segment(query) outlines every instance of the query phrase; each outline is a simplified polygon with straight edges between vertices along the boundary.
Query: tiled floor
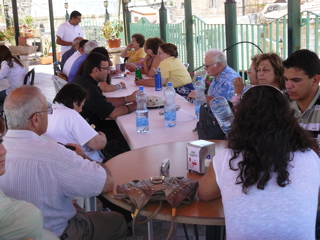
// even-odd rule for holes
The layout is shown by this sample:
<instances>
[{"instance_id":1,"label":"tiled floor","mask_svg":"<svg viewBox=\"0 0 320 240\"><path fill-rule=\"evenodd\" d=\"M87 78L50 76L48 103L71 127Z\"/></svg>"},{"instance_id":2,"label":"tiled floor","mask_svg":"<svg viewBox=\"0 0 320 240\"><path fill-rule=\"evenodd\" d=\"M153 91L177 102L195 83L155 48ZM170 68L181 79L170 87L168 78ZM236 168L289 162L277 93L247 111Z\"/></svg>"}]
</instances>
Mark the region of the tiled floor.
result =
<instances>
[{"instance_id":1,"label":"tiled floor","mask_svg":"<svg viewBox=\"0 0 320 240\"><path fill-rule=\"evenodd\" d=\"M56 93L51 77L53 73L53 68L52 64L48 65L40 65L36 63L30 63L29 70L35 67L35 80L34 85L41 89L45 95L48 101L52 102L53 99ZM160 240L165 239L169 231L170 226L170 222L164 222L156 220L153 220L153 222L154 240ZM172 238L170 239L178 240L187 239L184 233L182 224L176 222ZM137 225L136 230L137 240L147 240L148 238L147 223L142 225ZM189 237L190 240L194 240L196 239L194 231L194 225L186 225ZM201 240L205 240L205 226L198 226L199 238ZM131 235L126 238L128 240L132 240L133 238Z\"/></svg>"}]
</instances>

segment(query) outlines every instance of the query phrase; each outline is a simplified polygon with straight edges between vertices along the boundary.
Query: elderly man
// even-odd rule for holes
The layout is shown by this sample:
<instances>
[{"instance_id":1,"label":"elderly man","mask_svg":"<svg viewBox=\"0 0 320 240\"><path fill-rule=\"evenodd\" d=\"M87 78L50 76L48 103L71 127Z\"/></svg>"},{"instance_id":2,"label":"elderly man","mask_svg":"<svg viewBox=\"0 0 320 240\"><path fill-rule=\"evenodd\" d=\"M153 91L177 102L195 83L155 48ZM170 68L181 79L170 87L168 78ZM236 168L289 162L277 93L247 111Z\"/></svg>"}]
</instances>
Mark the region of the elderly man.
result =
<instances>
[{"instance_id":1,"label":"elderly man","mask_svg":"<svg viewBox=\"0 0 320 240\"><path fill-rule=\"evenodd\" d=\"M82 37L78 37L73 40L72 47L64 53L62 57L61 62L60 64L62 69L61 69L63 72L63 68L65 63L79 48L80 43L83 39Z\"/></svg>"},{"instance_id":2,"label":"elderly man","mask_svg":"<svg viewBox=\"0 0 320 240\"><path fill-rule=\"evenodd\" d=\"M87 42L84 47L84 54L78 58L76 59L71 68L68 77L68 82L71 82L75 77L78 70L80 66L86 58L88 55L94 48L99 47L98 43L96 41L92 40Z\"/></svg>"},{"instance_id":3,"label":"elderly man","mask_svg":"<svg viewBox=\"0 0 320 240\"><path fill-rule=\"evenodd\" d=\"M7 150L6 165L7 173L0 178L0 186L5 194L14 198L32 203L42 211L44 218L44 227L54 233L62 239L124 239L126 232L126 224L124 218L121 214L113 212L97 212L87 213L73 205L72 198L79 196L86 197L98 195L102 192L107 192L113 190L113 179L105 166L81 157L74 152L57 143L44 140L39 136L46 132L48 121L48 114L52 113L52 108L48 106L45 97L37 87L25 85L12 91L8 96L4 105L4 109L7 119L8 131L4 139L5 146ZM75 151L83 155L79 147Z\"/></svg>"},{"instance_id":4,"label":"elderly man","mask_svg":"<svg viewBox=\"0 0 320 240\"><path fill-rule=\"evenodd\" d=\"M224 53L220 51L215 49L210 49L205 54L205 69L209 75L214 77L210 85L208 92L207 99L208 104L214 97L219 96L223 96L226 100L230 101L234 93L234 87L233 82L235 77L241 77L237 72L227 65L227 61L226 57ZM188 97L191 98L195 98L195 91L192 91Z\"/></svg>"},{"instance_id":5,"label":"elderly man","mask_svg":"<svg viewBox=\"0 0 320 240\"><path fill-rule=\"evenodd\" d=\"M79 24L81 21L81 13L77 11L73 11L70 16L70 20L61 24L58 29L56 36L57 36L56 41L57 44L61 45L61 52L62 56L66 51L70 49L72 45L72 41L77 37L83 37L82 29L81 28Z\"/></svg>"},{"instance_id":6,"label":"elderly man","mask_svg":"<svg viewBox=\"0 0 320 240\"><path fill-rule=\"evenodd\" d=\"M84 39L80 41L78 50L75 52L74 52L72 56L70 56L64 65L63 69L63 73L68 77L72 66L75 61L81 56L84 54L84 49L85 45L89 40Z\"/></svg>"},{"instance_id":7,"label":"elderly man","mask_svg":"<svg viewBox=\"0 0 320 240\"><path fill-rule=\"evenodd\" d=\"M303 128L307 130L315 137L319 138L320 130L320 90L319 86L320 76L320 60L316 53L305 49L298 50L291 54L283 63L285 69L284 70L285 84L288 95L291 101L291 107L293 108L298 121Z\"/></svg>"}]
</instances>

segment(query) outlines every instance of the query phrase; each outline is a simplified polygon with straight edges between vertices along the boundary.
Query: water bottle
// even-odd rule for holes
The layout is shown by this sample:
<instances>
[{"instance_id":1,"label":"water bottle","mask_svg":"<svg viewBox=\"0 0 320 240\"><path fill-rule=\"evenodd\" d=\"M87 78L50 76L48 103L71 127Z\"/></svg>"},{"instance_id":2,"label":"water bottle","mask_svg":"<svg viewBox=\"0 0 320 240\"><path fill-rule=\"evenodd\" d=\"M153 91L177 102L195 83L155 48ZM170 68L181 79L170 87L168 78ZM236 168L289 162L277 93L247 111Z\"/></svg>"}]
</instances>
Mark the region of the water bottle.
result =
<instances>
[{"instance_id":1,"label":"water bottle","mask_svg":"<svg viewBox=\"0 0 320 240\"><path fill-rule=\"evenodd\" d=\"M176 93L174 88L172 87L172 83L170 82L169 81L167 87L164 92L165 99L164 114L165 126L168 127L174 127L176 124L176 112L175 97Z\"/></svg>"},{"instance_id":2,"label":"water bottle","mask_svg":"<svg viewBox=\"0 0 320 240\"><path fill-rule=\"evenodd\" d=\"M161 75L160 68L158 68L158 69L155 73L155 77L154 75L155 81L155 90L157 91L161 91L162 89L162 84Z\"/></svg>"},{"instance_id":3,"label":"water bottle","mask_svg":"<svg viewBox=\"0 0 320 240\"><path fill-rule=\"evenodd\" d=\"M141 86L140 85L139 90L136 94L137 109L136 110L136 131L139 133L147 133L149 130L149 122L147 104L147 95L145 91L143 86Z\"/></svg>"},{"instance_id":4,"label":"water bottle","mask_svg":"<svg viewBox=\"0 0 320 240\"><path fill-rule=\"evenodd\" d=\"M219 96L210 101L210 106L211 110L218 122L222 130L225 134L228 134L229 130L230 130L231 124L233 120L233 114L231 109L227 101L224 97L220 96Z\"/></svg>"},{"instance_id":5,"label":"water bottle","mask_svg":"<svg viewBox=\"0 0 320 240\"><path fill-rule=\"evenodd\" d=\"M135 72L135 76L140 79L142 79L142 74L141 65L138 65L136 68Z\"/></svg>"},{"instance_id":6,"label":"water bottle","mask_svg":"<svg viewBox=\"0 0 320 240\"><path fill-rule=\"evenodd\" d=\"M206 101L205 92L204 94L205 88L205 83L203 81L201 76L198 76L197 80L194 85L194 88L196 92L196 97L194 101L195 109L195 114L198 119L199 117L200 109L201 105L203 105Z\"/></svg>"}]
</instances>

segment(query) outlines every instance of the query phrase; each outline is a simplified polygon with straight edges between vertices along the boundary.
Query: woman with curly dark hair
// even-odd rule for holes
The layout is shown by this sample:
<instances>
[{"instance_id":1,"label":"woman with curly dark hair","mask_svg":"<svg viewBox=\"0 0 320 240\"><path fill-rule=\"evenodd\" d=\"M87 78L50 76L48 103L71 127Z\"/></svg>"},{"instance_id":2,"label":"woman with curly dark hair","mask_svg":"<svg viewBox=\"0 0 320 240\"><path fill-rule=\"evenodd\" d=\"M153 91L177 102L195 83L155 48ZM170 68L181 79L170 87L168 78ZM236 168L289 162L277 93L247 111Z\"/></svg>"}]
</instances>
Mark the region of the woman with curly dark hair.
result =
<instances>
[{"instance_id":1,"label":"woman with curly dark hair","mask_svg":"<svg viewBox=\"0 0 320 240\"><path fill-rule=\"evenodd\" d=\"M264 85L252 87L243 95L243 99L239 104L228 137L229 141L228 147L216 155L210 165L207 172L200 183L198 195L200 199L207 201L222 196L226 221L227 239L271 239L315 239L315 224L318 201L318 197L320 182L320 163L318 155L312 149L317 148L315 140L310 137L309 133L300 127L294 116L287 99L278 89L271 86Z\"/></svg>"},{"instance_id":2,"label":"woman with curly dark hair","mask_svg":"<svg viewBox=\"0 0 320 240\"><path fill-rule=\"evenodd\" d=\"M0 72L0 79L8 78L7 79L8 81L11 86L8 88L0 92L0 105L2 105L7 95L14 89L19 86L23 85L23 83L26 72L22 64L18 58L12 55L11 50L10 52L9 48L4 45L0 45L0 65L1 63Z\"/></svg>"},{"instance_id":3,"label":"woman with curly dark hair","mask_svg":"<svg viewBox=\"0 0 320 240\"><path fill-rule=\"evenodd\" d=\"M152 77L156 74L155 73L154 69L158 69L160 62L161 61L157 54L158 53L158 49L160 44L164 43L164 41L160 38L157 37L153 38L148 38L144 46L144 50L147 55L146 56L143 63L143 74L144 72L147 76Z\"/></svg>"}]
</instances>

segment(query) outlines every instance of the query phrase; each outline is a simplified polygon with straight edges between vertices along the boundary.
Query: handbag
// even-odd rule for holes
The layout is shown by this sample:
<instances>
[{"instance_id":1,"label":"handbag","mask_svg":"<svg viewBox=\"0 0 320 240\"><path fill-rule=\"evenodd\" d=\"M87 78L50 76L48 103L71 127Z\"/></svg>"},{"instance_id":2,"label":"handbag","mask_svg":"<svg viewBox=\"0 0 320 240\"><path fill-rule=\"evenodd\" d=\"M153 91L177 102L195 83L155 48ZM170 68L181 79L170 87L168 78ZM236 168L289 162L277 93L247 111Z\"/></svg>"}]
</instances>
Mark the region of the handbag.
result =
<instances>
[{"instance_id":1,"label":"handbag","mask_svg":"<svg viewBox=\"0 0 320 240\"><path fill-rule=\"evenodd\" d=\"M199 136L199 139L223 140L227 139L225 134L222 130L217 120L209 107L205 104L204 104L200 107L199 120L197 123L196 128L194 131L198 131L197 132Z\"/></svg>"},{"instance_id":2,"label":"handbag","mask_svg":"<svg viewBox=\"0 0 320 240\"><path fill-rule=\"evenodd\" d=\"M142 224L147 222L153 218L161 209L164 201L167 201L171 205L172 209L172 218L170 230L166 239L170 239L173 231L176 214L176 209L181 203L190 205L196 193L198 186L198 182L182 177L166 177L162 176L160 177L150 177L150 179L140 180L134 180L117 186L116 190L117 192L116 198L120 198L128 203L132 205L132 215L133 219L132 224L132 228L133 238L136 239L135 232L135 224ZM159 205L157 209L152 213L152 215L145 220L140 222L136 220L140 210L149 202L154 202L159 200Z\"/></svg>"}]
</instances>

